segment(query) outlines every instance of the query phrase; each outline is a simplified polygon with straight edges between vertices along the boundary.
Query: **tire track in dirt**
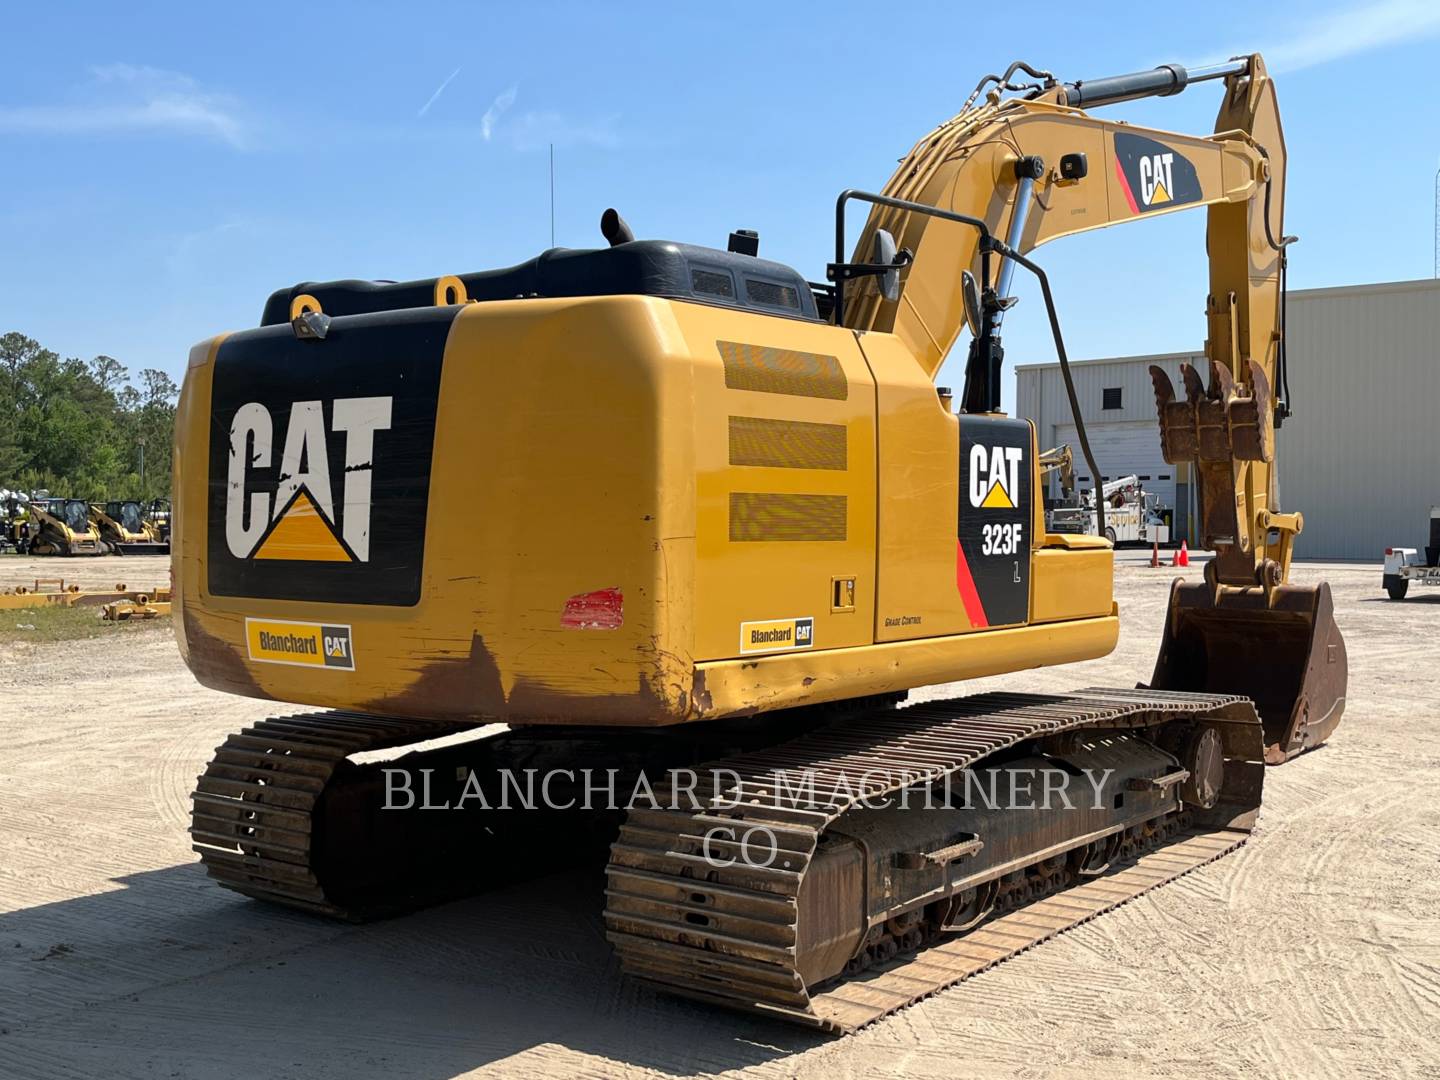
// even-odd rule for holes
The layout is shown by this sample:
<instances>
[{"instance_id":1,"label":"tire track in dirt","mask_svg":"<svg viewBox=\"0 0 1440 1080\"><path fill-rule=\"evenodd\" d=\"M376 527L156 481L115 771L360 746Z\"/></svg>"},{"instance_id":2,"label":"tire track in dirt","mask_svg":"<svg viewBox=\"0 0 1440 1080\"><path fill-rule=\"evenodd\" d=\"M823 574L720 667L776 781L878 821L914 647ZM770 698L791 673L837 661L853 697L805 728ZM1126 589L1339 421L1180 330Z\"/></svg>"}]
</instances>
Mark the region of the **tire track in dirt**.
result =
<instances>
[{"instance_id":1,"label":"tire track in dirt","mask_svg":"<svg viewBox=\"0 0 1440 1080\"><path fill-rule=\"evenodd\" d=\"M1266 856L1270 866L1239 891L1254 920L1258 946L1246 955L1247 984L1271 987L1272 1014L1261 1047L1273 1062L1294 1061L1316 1075L1343 1075L1365 1056L1359 1046L1369 1038L1411 1041L1425 1026L1399 984L1396 970L1384 957L1368 956L1357 962L1342 956L1335 928L1287 948L1279 944L1296 927L1314 926L1328 920L1342 929L1356 923L1363 899L1342 887L1356 865L1374 858L1376 837L1384 831L1380 823L1403 819L1417 795L1412 784L1391 780L1351 790L1308 809L1305 817L1274 831ZM1336 1034L1339 1045L1322 1055L1314 1051L1316 1028L1322 1024ZM1360 990L1369 1006L1363 1016L1353 1007L1353 995Z\"/></svg>"}]
</instances>

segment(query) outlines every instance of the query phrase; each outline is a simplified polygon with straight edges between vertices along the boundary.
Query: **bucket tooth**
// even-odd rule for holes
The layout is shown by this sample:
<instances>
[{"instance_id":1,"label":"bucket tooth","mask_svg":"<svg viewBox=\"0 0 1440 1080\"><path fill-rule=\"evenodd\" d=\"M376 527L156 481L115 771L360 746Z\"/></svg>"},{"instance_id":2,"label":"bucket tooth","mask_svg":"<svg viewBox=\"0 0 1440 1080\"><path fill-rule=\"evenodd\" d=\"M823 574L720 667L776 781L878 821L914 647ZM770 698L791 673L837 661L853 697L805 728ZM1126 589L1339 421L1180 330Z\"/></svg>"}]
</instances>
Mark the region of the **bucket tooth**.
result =
<instances>
[{"instance_id":1,"label":"bucket tooth","mask_svg":"<svg viewBox=\"0 0 1440 1080\"><path fill-rule=\"evenodd\" d=\"M1228 409L1231 439L1234 455L1239 460L1272 462L1274 454L1274 433L1272 399L1270 384L1261 367L1252 360L1247 362L1251 378L1249 396L1236 396L1230 400Z\"/></svg>"},{"instance_id":2,"label":"bucket tooth","mask_svg":"<svg viewBox=\"0 0 1440 1080\"><path fill-rule=\"evenodd\" d=\"M1167 406L1175 401L1175 391L1173 383L1168 374L1159 365L1150 365L1148 370L1152 380L1156 401L1157 409L1162 415Z\"/></svg>"},{"instance_id":3,"label":"bucket tooth","mask_svg":"<svg viewBox=\"0 0 1440 1080\"><path fill-rule=\"evenodd\" d=\"M1227 461L1231 460L1230 429L1227 404L1233 393L1234 380L1228 367L1220 362L1212 360L1210 388L1196 406L1196 426L1199 461ZM1197 387L1199 380L1192 367L1187 379L1187 388L1191 387L1191 375Z\"/></svg>"},{"instance_id":4,"label":"bucket tooth","mask_svg":"<svg viewBox=\"0 0 1440 1080\"><path fill-rule=\"evenodd\" d=\"M1203 381L1195 367L1188 363L1182 363L1181 367L1182 379L1186 388L1187 398L1192 402L1197 403L1209 396Z\"/></svg>"},{"instance_id":5,"label":"bucket tooth","mask_svg":"<svg viewBox=\"0 0 1440 1080\"><path fill-rule=\"evenodd\" d=\"M1235 395L1235 379L1228 365L1221 361L1211 361L1211 378L1208 396L1213 399L1225 402L1230 401Z\"/></svg>"},{"instance_id":6,"label":"bucket tooth","mask_svg":"<svg viewBox=\"0 0 1440 1080\"><path fill-rule=\"evenodd\" d=\"M1152 365L1149 369L1154 389L1157 411L1161 432L1162 455L1168 463L1175 464L1189 460L1196 455L1196 448L1194 399L1177 402L1173 383L1168 374L1158 366Z\"/></svg>"}]
</instances>

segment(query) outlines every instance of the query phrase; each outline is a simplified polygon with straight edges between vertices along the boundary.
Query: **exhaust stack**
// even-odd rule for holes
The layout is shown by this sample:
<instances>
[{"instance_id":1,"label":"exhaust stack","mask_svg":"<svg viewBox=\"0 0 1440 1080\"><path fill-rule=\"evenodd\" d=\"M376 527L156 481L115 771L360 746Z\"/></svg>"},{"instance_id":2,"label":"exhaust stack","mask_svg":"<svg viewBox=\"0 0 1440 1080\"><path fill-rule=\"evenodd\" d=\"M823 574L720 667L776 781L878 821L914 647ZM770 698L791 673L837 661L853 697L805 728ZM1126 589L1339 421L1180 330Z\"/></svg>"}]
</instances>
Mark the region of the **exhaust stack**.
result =
<instances>
[{"instance_id":1,"label":"exhaust stack","mask_svg":"<svg viewBox=\"0 0 1440 1080\"><path fill-rule=\"evenodd\" d=\"M612 247L634 241L635 235L629 225L614 208L607 208L602 215L600 225L602 234Z\"/></svg>"}]
</instances>

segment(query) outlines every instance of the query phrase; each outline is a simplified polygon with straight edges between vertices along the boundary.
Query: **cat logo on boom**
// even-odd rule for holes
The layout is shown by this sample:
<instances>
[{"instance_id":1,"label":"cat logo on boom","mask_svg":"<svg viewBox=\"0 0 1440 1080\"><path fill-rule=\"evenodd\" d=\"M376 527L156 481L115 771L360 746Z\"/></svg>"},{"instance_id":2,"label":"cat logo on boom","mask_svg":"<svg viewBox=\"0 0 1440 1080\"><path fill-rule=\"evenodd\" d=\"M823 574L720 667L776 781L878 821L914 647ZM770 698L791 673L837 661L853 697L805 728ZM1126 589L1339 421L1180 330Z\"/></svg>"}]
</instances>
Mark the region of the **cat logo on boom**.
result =
<instances>
[{"instance_id":1,"label":"cat logo on boom","mask_svg":"<svg viewBox=\"0 0 1440 1080\"><path fill-rule=\"evenodd\" d=\"M328 411L322 401L297 401L291 405L284 445L278 461L272 461L273 420L269 409L257 402L247 402L236 411L229 430L230 450L226 494L225 535L230 554L239 559L363 563L369 560L373 460L376 433L390 428L393 402L391 396L335 399ZM345 434L344 469L339 504L334 499L327 439L330 432ZM246 489L249 471L279 465L274 491ZM325 425L326 412L331 416L329 433Z\"/></svg>"},{"instance_id":2,"label":"cat logo on boom","mask_svg":"<svg viewBox=\"0 0 1440 1080\"><path fill-rule=\"evenodd\" d=\"M1170 189L1174 187L1172 169L1174 153L1165 153L1140 157L1139 166L1141 197L1147 207L1171 201Z\"/></svg>"},{"instance_id":3,"label":"cat logo on boom","mask_svg":"<svg viewBox=\"0 0 1440 1080\"><path fill-rule=\"evenodd\" d=\"M1131 212L1137 214L1176 207L1201 200L1202 192L1194 164L1179 151L1156 140L1129 132L1117 132L1114 137L1115 158L1114 165L1120 191L1127 203Z\"/></svg>"}]
</instances>

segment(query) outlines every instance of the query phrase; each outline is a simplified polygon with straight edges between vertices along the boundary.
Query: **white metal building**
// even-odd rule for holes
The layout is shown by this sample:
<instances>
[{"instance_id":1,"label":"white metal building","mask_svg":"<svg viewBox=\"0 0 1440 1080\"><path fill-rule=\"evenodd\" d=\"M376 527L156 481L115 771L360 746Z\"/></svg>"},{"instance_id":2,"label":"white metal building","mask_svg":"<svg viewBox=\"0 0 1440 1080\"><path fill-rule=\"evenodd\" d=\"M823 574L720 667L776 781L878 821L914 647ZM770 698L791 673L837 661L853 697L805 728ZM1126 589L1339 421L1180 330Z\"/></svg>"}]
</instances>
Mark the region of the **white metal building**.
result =
<instances>
[{"instance_id":1,"label":"white metal building","mask_svg":"<svg viewBox=\"0 0 1440 1080\"><path fill-rule=\"evenodd\" d=\"M1277 433L1281 508L1303 510L1306 525L1296 547L1302 557L1377 561L1388 545L1423 546L1430 505L1440 505L1440 454L1436 450L1440 408L1440 280L1421 280L1290 292L1288 309L1290 390L1294 414ZM1180 389L1179 364L1204 360L1201 351L1071 362L1091 446L1104 478L1139 474L1146 489L1176 508L1176 535L1186 536L1193 516L1193 495L1186 467L1166 465L1161 456L1149 364L1162 365ZM1016 414L1035 420L1042 450L1067 443L1074 450L1079 487L1088 489L1094 481L1083 461L1058 363L1017 366Z\"/></svg>"}]
</instances>

